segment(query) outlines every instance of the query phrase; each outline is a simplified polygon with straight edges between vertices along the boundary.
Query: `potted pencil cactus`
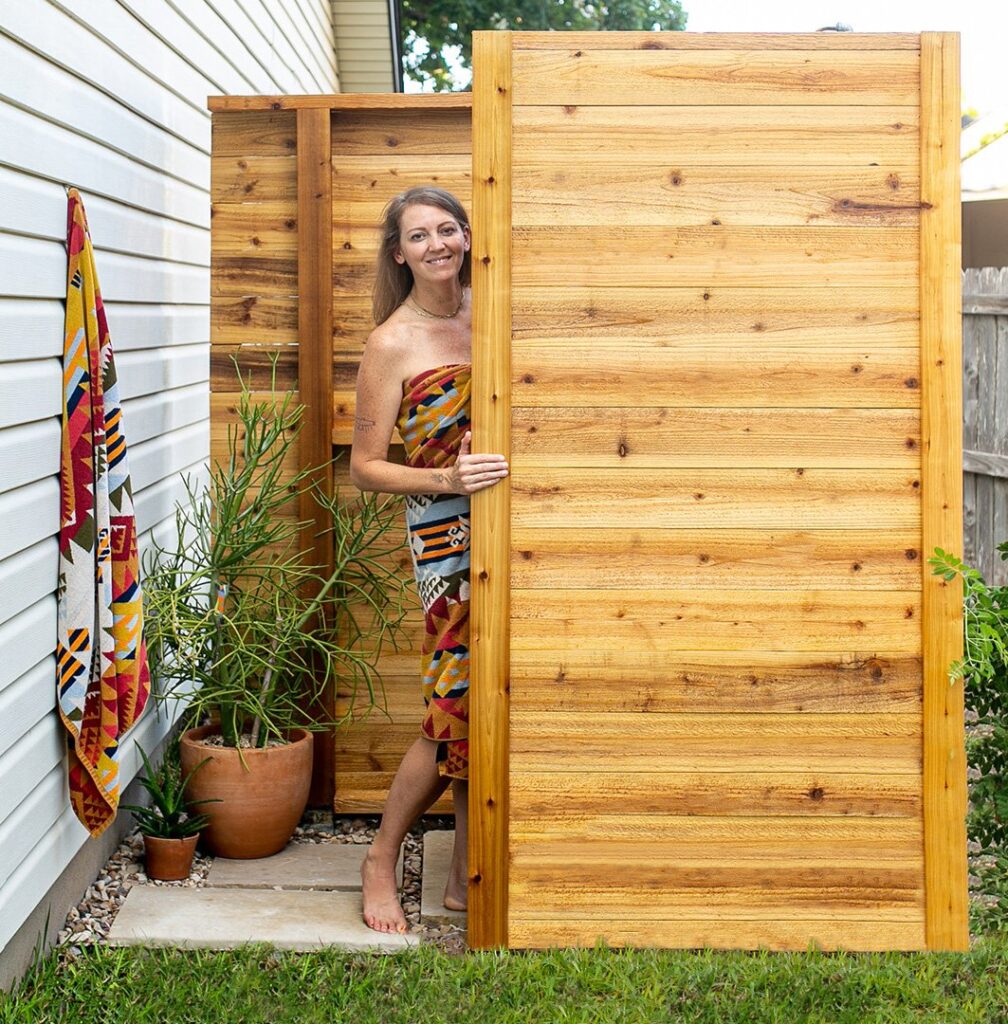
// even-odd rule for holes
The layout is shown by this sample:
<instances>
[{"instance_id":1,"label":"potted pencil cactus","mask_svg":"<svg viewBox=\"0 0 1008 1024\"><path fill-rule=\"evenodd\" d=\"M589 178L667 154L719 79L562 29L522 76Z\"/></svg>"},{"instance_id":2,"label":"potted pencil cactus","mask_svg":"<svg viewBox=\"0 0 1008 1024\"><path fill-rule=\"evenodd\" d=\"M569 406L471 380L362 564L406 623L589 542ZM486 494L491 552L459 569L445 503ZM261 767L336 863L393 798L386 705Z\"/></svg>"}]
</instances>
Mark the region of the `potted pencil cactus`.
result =
<instances>
[{"instance_id":1,"label":"potted pencil cactus","mask_svg":"<svg viewBox=\"0 0 1008 1024\"><path fill-rule=\"evenodd\" d=\"M408 610L407 581L394 556L406 546L404 532L388 536L400 524L401 502L394 496L361 495L351 501L323 493L313 482L319 466L290 471L304 415L293 390L277 394L275 361L268 398L254 398L242 375L236 425L229 427L226 455L212 467L209 485L201 486L186 477L186 499L176 506L174 538L167 544L155 543L148 553L145 580L145 634L161 700L182 700L200 725L185 732L179 741L183 771L204 760L208 762L189 787L193 800L212 797L222 800L209 811L202 844L215 855L236 858L266 857L285 847L306 807L311 779L313 732L333 728L377 703L381 685L375 666L383 646L406 637L402 622ZM304 523L295 518L298 496L309 492L329 519L335 567L330 573L311 563L297 542ZM353 695L342 718L325 713L323 695L334 680Z\"/></svg>"}]
</instances>

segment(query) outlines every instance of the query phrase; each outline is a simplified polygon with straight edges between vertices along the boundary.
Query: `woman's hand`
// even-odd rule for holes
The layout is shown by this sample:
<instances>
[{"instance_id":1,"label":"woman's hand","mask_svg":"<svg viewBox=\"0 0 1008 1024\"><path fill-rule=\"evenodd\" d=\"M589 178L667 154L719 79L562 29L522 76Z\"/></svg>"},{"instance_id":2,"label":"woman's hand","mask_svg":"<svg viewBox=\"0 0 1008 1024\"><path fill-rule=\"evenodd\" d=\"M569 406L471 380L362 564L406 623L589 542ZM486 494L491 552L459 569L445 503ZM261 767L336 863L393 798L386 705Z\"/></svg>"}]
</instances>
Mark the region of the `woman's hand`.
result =
<instances>
[{"instance_id":1,"label":"woman's hand","mask_svg":"<svg viewBox=\"0 0 1008 1024\"><path fill-rule=\"evenodd\" d=\"M462 439L455 464L448 470L454 493L469 494L492 485L509 474L507 461L503 455L493 453L471 454L469 450L471 431L466 431Z\"/></svg>"}]
</instances>

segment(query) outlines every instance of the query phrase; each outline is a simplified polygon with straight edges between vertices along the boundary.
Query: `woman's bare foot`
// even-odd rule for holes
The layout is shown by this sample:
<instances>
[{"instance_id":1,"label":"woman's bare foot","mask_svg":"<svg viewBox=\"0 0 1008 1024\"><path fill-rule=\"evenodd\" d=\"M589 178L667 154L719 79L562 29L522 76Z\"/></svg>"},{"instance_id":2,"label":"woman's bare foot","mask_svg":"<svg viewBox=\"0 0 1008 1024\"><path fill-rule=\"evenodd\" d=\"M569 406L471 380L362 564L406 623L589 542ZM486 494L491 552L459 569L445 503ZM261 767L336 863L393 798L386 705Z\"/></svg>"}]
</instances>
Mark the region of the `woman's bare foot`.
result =
<instances>
[{"instance_id":1,"label":"woman's bare foot","mask_svg":"<svg viewBox=\"0 0 1008 1024\"><path fill-rule=\"evenodd\" d=\"M370 928L383 932L395 932L404 933L407 929L407 922L399 900L394 861L391 865L382 862L369 851L361 865L363 901L363 920Z\"/></svg>"},{"instance_id":2,"label":"woman's bare foot","mask_svg":"<svg viewBox=\"0 0 1008 1024\"><path fill-rule=\"evenodd\" d=\"M458 911L465 911L467 907L467 880L464 873L460 874L453 868L450 872L444 895L443 903L446 908Z\"/></svg>"}]
</instances>

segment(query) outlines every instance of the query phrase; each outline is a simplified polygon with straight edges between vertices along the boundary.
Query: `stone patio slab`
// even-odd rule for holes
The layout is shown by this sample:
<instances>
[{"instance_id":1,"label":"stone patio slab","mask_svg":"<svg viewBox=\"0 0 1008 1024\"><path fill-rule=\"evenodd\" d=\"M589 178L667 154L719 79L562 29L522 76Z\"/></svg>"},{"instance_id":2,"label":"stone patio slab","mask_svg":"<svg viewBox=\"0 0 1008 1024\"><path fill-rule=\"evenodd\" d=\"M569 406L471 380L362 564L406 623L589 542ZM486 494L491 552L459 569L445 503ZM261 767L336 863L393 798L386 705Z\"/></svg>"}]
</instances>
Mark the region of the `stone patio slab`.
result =
<instances>
[{"instance_id":1,"label":"stone patio slab","mask_svg":"<svg viewBox=\"0 0 1008 1024\"><path fill-rule=\"evenodd\" d=\"M369 849L369 844L319 843L290 843L283 851L271 857L247 860L215 858L208 874L207 885L218 888L340 890L361 890L360 866ZM397 883L401 888L403 879L403 852L401 848L397 867Z\"/></svg>"},{"instance_id":2,"label":"stone patio slab","mask_svg":"<svg viewBox=\"0 0 1008 1024\"><path fill-rule=\"evenodd\" d=\"M110 944L225 949L253 942L268 942L280 949L309 950L333 946L345 949L392 951L420 944L417 934L379 933L368 927L361 918L362 905L360 891L249 890L221 888L185 888L136 885L131 888L106 938Z\"/></svg>"},{"instance_id":3,"label":"stone patio slab","mask_svg":"<svg viewBox=\"0 0 1008 1024\"><path fill-rule=\"evenodd\" d=\"M421 919L440 923L463 924L467 921L467 912L452 910L444 906L443 899L448 877L455 835L454 830L432 830L424 833L422 872Z\"/></svg>"}]
</instances>

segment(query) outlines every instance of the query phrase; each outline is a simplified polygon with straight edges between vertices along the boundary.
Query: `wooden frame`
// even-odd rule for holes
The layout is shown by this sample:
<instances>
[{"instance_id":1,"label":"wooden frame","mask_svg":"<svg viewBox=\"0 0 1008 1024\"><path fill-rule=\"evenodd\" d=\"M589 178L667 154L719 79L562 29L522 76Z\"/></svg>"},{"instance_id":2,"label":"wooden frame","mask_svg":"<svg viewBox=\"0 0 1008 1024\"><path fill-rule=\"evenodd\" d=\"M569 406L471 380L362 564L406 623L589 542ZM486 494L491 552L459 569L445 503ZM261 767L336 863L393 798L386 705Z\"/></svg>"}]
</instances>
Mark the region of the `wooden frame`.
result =
<instances>
[{"instance_id":1,"label":"wooden frame","mask_svg":"<svg viewBox=\"0 0 1008 1024\"><path fill-rule=\"evenodd\" d=\"M505 481L472 496L470 683L470 789L468 938L473 948L507 947L508 813L508 731L510 492ZM511 218L510 193L511 64L509 47L501 46L495 34L474 33L474 101L484 115L473 125L473 337L490 339L490 345L472 345L472 451L501 453L510 459L511 316L510 293Z\"/></svg>"},{"instance_id":2,"label":"wooden frame","mask_svg":"<svg viewBox=\"0 0 1008 1024\"><path fill-rule=\"evenodd\" d=\"M951 552L962 551L962 371L960 161L959 34L927 32L921 34L921 304L923 551L927 556L936 546ZM927 943L929 949L969 949L967 866L964 824L967 809L963 681L949 686L947 667L963 653L963 611L961 583L926 574L923 581L922 626L924 641L924 815Z\"/></svg>"}]
</instances>

